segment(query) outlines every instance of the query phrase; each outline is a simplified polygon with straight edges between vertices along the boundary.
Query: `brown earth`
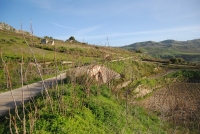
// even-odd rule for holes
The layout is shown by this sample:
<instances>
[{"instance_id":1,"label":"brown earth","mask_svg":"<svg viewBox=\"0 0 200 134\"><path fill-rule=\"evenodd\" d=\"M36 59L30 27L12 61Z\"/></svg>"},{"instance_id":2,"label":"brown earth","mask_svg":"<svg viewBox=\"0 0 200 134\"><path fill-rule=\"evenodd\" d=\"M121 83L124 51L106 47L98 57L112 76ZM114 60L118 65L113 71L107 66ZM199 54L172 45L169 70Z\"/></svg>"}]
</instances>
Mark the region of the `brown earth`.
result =
<instances>
[{"instance_id":1,"label":"brown earth","mask_svg":"<svg viewBox=\"0 0 200 134\"><path fill-rule=\"evenodd\" d=\"M154 92L153 95L140 102L141 106L142 105L150 111L152 111L156 113L163 119L169 121L171 121L176 124L183 125L186 127L198 129L199 133L200 131L200 83L178 83L173 85L169 85L166 87Z\"/></svg>"}]
</instances>

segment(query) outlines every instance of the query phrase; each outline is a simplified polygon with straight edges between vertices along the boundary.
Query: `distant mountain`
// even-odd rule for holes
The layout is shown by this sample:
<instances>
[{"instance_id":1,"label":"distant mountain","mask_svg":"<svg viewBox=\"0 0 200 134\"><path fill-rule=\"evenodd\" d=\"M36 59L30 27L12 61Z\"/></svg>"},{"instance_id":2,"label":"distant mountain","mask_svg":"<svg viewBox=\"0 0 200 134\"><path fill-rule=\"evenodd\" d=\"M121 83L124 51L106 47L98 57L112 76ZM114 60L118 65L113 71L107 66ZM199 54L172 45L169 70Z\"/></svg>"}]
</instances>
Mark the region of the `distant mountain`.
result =
<instances>
[{"instance_id":1,"label":"distant mountain","mask_svg":"<svg viewBox=\"0 0 200 134\"><path fill-rule=\"evenodd\" d=\"M187 61L190 62L200 62L200 39L193 39L195 40L182 41L170 40L166 40L158 42L150 41L134 43L129 45L123 46L122 48L130 50L141 50L141 51L149 54L154 57L159 58L167 59L172 58L182 58Z\"/></svg>"}]
</instances>

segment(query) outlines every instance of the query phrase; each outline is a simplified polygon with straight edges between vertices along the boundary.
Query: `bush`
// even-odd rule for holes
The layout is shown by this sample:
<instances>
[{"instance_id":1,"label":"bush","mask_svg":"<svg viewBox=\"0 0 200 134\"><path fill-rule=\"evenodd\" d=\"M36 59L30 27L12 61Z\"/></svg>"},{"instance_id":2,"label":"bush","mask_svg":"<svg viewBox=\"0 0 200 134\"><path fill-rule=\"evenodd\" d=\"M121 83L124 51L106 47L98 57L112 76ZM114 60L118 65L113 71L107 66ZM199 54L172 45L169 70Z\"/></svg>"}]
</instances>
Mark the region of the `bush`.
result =
<instances>
[{"instance_id":1,"label":"bush","mask_svg":"<svg viewBox=\"0 0 200 134\"><path fill-rule=\"evenodd\" d=\"M12 44L12 42L8 40L5 42L8 44Z\"/></svg>"},{"instance_id":2,"label":"bush","mask_svg":"<svg viewBox=\"0 0 200 134\"><path fill-rule=\"evenodd\" d=\"M142 53L142 50L135 50L136 53Z\"/></svg>"},{"instance_id":3,"label":"bush","mask_svg":"<svg viewBox=\"0 0 200 134\"><path fill-rule=\"evenodd\" d=\"M43 49L46 50L54 51L54 47L50 46L52 47L48 46L43 46Z\"/></svg>"},{"instance_id":4,"label":"bush","mask_svg":"<svg viewBox=\"0 0 200 134\"><path fill-rule=\"evenodd\" d=\"M181 58L171 58L170 61L172 64L181 64L185 63L185 60Z\"/></svg>"},{"instance_id":5,"label":"bush","mask_svg":"<svg viewBox=\"0 0 200 134\"><path fill-rule=\"evenodd\" d=\"M179 80L184 80L190 82L199 82L200 80L200 71L191 71L181 70L179 71L178 71L168 75L167 77L172 78L179 78Z\"/></svg>"},{"instance_id":6,"label":"bush","mask_svg":"<svg viewBox=\"0 0 200 134\"><path fill-rule=\"evenodd\" d=\"M59 52L64 53L62 52L67 52L68 51L66 47L60 46L62 47L58 47L57 50Z\"/></svg>"},{"instance_id":7,"label":"bush","mask_svg":"<svg viewBox=\"0 0 200 134\"><path fill-rule=\"evenodd\" d=\"M12 42L16 42L16 40L12 39L9 40Z\"/></svg>"},{"instance_id":8,"label":"bush","mask_svg":"<svg viewBox=\"0 0 200 134\"><path fill-rule=\"evenodd\" d=\"M0 41L2 42L6 42L6 39L1 39Z\"/></svg>"}]
</instances>

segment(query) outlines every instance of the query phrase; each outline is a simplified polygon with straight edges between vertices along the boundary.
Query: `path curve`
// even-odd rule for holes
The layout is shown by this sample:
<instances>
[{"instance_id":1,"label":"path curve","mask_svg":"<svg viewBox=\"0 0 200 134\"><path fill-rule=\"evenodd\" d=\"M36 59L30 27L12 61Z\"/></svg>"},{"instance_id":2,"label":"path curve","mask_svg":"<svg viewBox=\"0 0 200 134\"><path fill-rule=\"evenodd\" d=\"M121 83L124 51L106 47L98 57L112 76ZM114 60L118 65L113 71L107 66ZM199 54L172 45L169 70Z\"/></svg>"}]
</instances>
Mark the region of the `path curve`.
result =
<instances>
[{"instance_id":1,"label":"path curve","mask_svg":"<svg viewBox=\"0 0 200 134\"><path fill-rule=\"evenodd\" d=\"M29 100L33 97L39 94L43 90L42 81L40 81L38 82L24 86L23 87L12 90L12 94L11 91L8 91L0 94L0 116L6 115L8 113L9 109L14 109L15 107L14 99L15 101L17 106L21 104L22 104L23 97L24 95L24 101ZM50 87L57 82L63 80L65 77L66 79L66 73L61 73L61 74L55 77L46 79L44 81L46 87Z\"/></svg>"}]
</instances>

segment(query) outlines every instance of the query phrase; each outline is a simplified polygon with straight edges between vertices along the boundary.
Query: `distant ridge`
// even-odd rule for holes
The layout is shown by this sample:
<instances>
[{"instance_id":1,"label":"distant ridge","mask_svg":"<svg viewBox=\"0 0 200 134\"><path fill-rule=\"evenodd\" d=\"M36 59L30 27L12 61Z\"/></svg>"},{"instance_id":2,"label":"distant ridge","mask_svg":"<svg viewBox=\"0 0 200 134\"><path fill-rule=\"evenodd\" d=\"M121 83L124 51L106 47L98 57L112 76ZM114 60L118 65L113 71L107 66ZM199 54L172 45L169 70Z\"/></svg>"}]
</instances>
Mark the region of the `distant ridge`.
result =
<instances>
[{"instance_id":1,"label":"distant ridge","mask_svg":"<svg viewBox=\"0 0 200 134\"><path fill-rule=\"evenodd\" d=\"M170 39L166 40L165 40L158 42L151 41L139 42L124 46L122 48L130 50L140 50L143 52L147 53L156 58L161 58L165 59L174 58L182 58L187 61L190 62L196 62L200 63L200 39L189 40L185 41L178 41Z\"/></svg>"},{"instance_id":2,"label":"distant ridge","mask_svg":"<svg viewBox=\"0 0 200 134\"><path fill-rule=\"evenodd\" d=\"M165 41L161 41L160 43L169 44L176 43L176 41L174 40L163 40Z\"/></svg>"}]
</instances>

